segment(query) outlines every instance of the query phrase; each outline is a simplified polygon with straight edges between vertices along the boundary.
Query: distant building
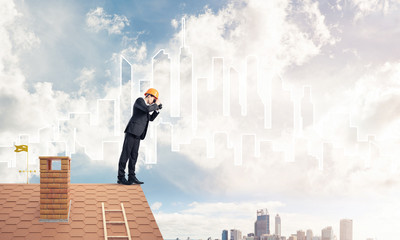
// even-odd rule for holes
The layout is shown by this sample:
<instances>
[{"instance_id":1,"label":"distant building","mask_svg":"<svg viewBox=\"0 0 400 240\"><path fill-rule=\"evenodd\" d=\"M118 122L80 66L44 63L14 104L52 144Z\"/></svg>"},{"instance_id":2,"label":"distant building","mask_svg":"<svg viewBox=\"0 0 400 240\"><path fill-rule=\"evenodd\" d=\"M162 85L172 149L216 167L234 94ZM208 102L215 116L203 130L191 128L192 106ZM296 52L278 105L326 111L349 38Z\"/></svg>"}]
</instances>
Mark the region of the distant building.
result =
<instances>
[{"instance_id":1,"label":"distant building","mask_svg":"<svg viewBox=\"0 0 400 240\"><path fill-rule=\"evenodd\" d=\"M321 235L321 240L332 240L334 239L333 230L331 226L329 226L327 227L323 229L322 228Z\"/></svg>"},{"instance_id":2,"label":"distant building","mask_svg":"<svg viewBox=\"0 0 400 240\"><path fill-rule=\"evenodd\" d=\"M264 234L260 236L259 240L280 240L280 237L276 235Z\"/></svg>"},{"instance_id":3,"label":"distant building","mask_svg":"<svg viewBox=\"0 0 400 240\"><path fill-rule=\"evenodd\" d=\"M308 229L306 232L306 240L313 240L313 233L311 229Z\"/></svg>"},{"instance_id":4,"label":"distant building","mask_svg":"<svg viewBox=\"0 0 400 240\"><path fill-rule=\"evenodd\" d=\"M227 230L223 230L222 233L222 240L228 240L228 231Z\"/></svg>"},{"instance_id":5,"label":"distant building","mask_svg":"<svg viewBox=\"0 0 400 240\"><path fill-rule=\"evenodd\" d=\"M344 219L340 220L340 240L353 240L353 221L350 219Z\"/></svg>"},{"instance_id":6,"label":"distant building","mask_svg":"<svg viewBox=\"0 0 400 240\"><path fill-rule=\"evenodd\" d=\"M240 230L235 229L231 229L230 232L230 240L242 240L242 234Z\"/></svg>"},{"instance_id":7,"label":"distant building","mask_svg":"<svg viewBox=\"0 0 400 240\"><path fill-rule=\"evenodd\" d=\"M270 234L269 221L269 217L268 210L266 209L259 209L261 210L257 210L257 219L255 223L255 236L259 237L264 234Z\"/></svg>"},{"instance_id":8,"label":"distant building","mask_svg":"<svg viewBox=\"0 0 400 240\"><path fill-rule=\"evenodd\" d=\"M278 213L275 218L275 234L279 236L281 236L281 219Z\"/></svg>"},{"instance_id":9,"label":"distant building","mask_svg":"<svg viewBox=\"0 0 400 240\"><path fill-rule=\"evenodd\" d=\"M300 230L298 230L297 233L297 240L306 240L306 236L304 231Z\"/></svg>"},{"instance_id":10,"label":"distant building","mask_svg":"<svg viewBox=\"0 0 400 240\"><path fill-rule=\"evenodd\" d=\"M297 240L297 234L293 234L287 239L290 240Z\"/></svg>"},{"instance_id":11,"label":"distant building","mask_svg":"<svg viewBox=\"0 0 400 240\"><path fill-rule=\"evenodd\" d=\"M246 240L261 240L257 238L254 233L248 233L246 238L244 235L243 239Z\"/></svg>"},{"instance_id":12,"label":"distant building","mask_svg":"<svg viewBox=\"0 0 400 240\"><path fill-rule=\"evenodd\" d=\"M259 238L259 240L268 240L269 234L262 234Z\"/></svg>"},{"instance_id":13,"label":"distant building","mask_svg":"<svg viewBox=\"0 0 400 240\"><path fill-rule=\"evenodd\" d=\"M275 234L273 235L269 235L269 236L268 240L281 240L281 236L279 236Z\"/></svg>"}]
</instances>

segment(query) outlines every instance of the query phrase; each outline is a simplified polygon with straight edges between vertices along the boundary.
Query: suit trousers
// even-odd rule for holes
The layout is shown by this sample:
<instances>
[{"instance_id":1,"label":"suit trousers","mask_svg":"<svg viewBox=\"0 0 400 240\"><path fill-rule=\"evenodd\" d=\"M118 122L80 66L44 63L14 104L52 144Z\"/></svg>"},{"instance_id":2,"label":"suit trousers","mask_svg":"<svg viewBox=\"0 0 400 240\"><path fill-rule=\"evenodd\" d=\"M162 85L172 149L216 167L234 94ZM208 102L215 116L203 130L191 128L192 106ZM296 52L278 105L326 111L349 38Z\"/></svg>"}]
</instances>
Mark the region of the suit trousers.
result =
<instances>
[{"instance_id":1,"label":"suit trousers","mask_svg":"<svg viewBox=\"0 0 400 240\"><path fill-rule=\"evenodd\" d=\"M134 177L135 175L135 166L137 161L140 142L140 137L134 135L129 133L125 133L125 137L123 145L123 147L119 161L118 179L119 178L125 177L125 170L128 159L129 159L128 167L129 177Z\"/></svg>"}]
</instances>

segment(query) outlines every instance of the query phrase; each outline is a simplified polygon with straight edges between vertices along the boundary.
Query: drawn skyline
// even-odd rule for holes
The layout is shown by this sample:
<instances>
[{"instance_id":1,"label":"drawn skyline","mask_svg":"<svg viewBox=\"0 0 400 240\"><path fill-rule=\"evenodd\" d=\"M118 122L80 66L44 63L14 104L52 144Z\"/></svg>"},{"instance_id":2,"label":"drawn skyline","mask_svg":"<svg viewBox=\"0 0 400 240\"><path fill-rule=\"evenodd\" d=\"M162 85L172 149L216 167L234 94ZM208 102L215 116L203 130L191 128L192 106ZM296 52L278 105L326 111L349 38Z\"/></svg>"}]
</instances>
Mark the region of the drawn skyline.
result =
<instances>
[{"instance_id":1,"label":"drawn skyline","mask_svg":"<svg viewBox=\"0 0 400 240\"><path fill-rule=\"evenodd\" d=\"M78 145L93 160L104 160L104 158L115 158L119 155L122 142L119 139L127 122L132 114L133 101L150 87L156 87L161 93L161 98L164 106L160 119L149 127L149 136L142 149L147 164L157 164L157 133L160 126L168 127L171 150L178 153L182 144L187 145L193 141L205 139L206 143L205 151L207 158L215 158L215 141L225 141L226 151L231 151L234 159L233 163L240 166L243 162L243 148L254 149L250 157L261 158L268 158L268 152L283 154L282 162L296 162L296 156L300 154L300 158L309 158L320 169L329 168L333 160L332 151L357 161L364 167L371 167L372 153L376 162L381 155L375 136L369 135L368 139L358 138L357 126L350 125L350 115L338 118L339 123L344 131L354 132L350 139L351 143L345 146L335 146L334 140L324 139L314 128L314 106L312 98L312 86L303 86L302 96L293 94L293 89L285 89L283 80L279 77L268 79L260 71L258 57L249 55L243 63L245 71L241 73L234 68L224 65L224 57L213 57L212 62L212 78L193 78L193 63L190 48L185 42L185 19L182 18L182 42L180 48L180 69L171 69L171 59L164 49L159 50L152 58L152 80L140 80L134 76L132 65L122 54L120 58L120 77L119 96L115 99L97 99L97 113L87 112L70 112L68 118L58 120L57 126L44 127L38 130L37 141L30 141L28 135L20 135L18 144L28 144L36 155L51 155L64 154L70 156L75 153ZM230 117L241 122L251 118L252 125L239 125L240 129L231 129L229 125L226 129L218 129L208 126L206 132L200 124L210 117L222 117L228 122ZM89 144L81 133L88 129L95 129L101 132L101 144ZM192 135L183 137L174 126L183 118L187 118L192 129ZM213 104L198 110L197 102L203 99L212 99ZM179 71L178 79L171 79L171 71ZM8 162L8 167L16 167L15 159ZM97 149L86 149L90 146L101 146L101 150ZM306 133L311 135L303 135L306 128L311 130ZM182 91L192 89L189 95ZM309 139L314 139L311 147ZM12 147L2 147L11 151ZM231 99L237 94L239 98ZM54 132L45 134L48 130Z\"/></svg>"}]
</instances>

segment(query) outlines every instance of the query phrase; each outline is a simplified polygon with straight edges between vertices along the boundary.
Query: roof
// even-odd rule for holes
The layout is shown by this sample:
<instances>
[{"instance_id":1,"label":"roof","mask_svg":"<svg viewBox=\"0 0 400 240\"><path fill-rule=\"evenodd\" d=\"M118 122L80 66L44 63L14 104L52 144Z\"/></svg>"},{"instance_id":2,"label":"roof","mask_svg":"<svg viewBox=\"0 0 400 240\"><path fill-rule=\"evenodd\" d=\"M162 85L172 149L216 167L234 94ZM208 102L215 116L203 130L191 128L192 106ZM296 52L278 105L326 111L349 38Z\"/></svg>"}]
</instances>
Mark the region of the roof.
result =
<instances>
[{"instance_id":1,"label":"roof","mask_svg":"<svg viewBox=\"0 0 400 240\"><path fill-rule=\"evenodd\" d=\"M40 222L40 184L0 184L0 239L4 240L9 239L17 240L22 239L104 239L103 215L102 210L102 201L106 210L116 209L121 210L121 203L123 203L132 239L143 239L148 240L159 239L163 239L148 203L140 185L98 184L70 184L71 208L69 222ZM125 224L107 224L107 235L126 235ZM106 221L123 221L123 216L121 212L106 212Z\"/></svg>"}]
</instances>

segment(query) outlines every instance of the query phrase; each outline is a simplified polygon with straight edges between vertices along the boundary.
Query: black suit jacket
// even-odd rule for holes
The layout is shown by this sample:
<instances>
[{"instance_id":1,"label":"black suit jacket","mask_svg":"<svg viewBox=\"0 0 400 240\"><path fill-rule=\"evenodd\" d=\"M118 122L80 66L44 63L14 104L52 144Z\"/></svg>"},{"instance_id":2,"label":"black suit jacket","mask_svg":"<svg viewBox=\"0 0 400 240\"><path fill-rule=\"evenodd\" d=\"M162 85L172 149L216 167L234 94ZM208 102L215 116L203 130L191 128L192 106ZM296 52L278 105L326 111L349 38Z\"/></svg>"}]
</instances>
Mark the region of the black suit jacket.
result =
<instances>
[{"instance_id":1,"label":"black suit jacket","mask_svg":"<svg viewBox=\"0 0 400 240\"><path fill-rule=\"evenodd\" d=\"M140 139L144 139L146 135L147 130L149 121L153 121L157 116L159 113L154 110L159 110L159 106L156 104L147 105L144 99L142 98L138 98L135 102L133 108L133 114L124 132L125 133L129 133L134 135L140 137ZM149 113L153 111L154 112L150 115L151 114Z\"/></svg>"}]
</instances>

